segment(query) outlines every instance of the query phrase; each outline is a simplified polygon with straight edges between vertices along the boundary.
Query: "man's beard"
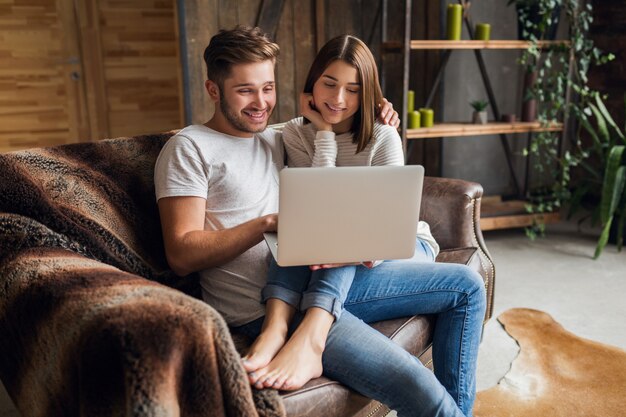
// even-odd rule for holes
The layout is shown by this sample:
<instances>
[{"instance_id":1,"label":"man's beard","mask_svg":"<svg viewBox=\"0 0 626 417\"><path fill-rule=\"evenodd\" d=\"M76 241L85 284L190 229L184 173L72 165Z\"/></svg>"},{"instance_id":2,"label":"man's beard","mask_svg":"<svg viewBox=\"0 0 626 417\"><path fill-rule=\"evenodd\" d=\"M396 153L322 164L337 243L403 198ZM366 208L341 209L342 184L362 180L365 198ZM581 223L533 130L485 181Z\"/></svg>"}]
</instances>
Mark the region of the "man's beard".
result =
<instances>
[{"instance_id":1,"label":"man's beard","mask_svg":"<svg viewBox=\"0 0 626 417\"><path fill-rule=\"evenodd\" d=\"M263 124L263 126L256 128L252 128L243 118L243 117L237 114L232 110L224 96L222 91L220 88L220 108L222 113L228 122L235 128L240 131L248 133L255 133L262 132L267 127L267 122ZM271 111L274 109L269 108L267 109L268 115L268 119L271 115Z\"/></svg>"}]
</instances>

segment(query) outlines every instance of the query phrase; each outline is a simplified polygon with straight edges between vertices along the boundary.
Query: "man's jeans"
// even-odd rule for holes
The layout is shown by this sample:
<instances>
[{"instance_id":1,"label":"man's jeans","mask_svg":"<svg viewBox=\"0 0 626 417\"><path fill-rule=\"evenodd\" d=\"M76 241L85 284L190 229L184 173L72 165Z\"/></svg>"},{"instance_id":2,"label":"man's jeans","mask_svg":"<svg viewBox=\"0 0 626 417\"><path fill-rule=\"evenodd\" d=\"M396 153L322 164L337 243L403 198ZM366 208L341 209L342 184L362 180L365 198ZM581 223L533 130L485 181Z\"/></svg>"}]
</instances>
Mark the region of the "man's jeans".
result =
<instances>
[{"instance_id":1,"label":"man's jeans","mask_svg":"<svg viewBox=\"0 0 626 417\"><path fill-rule=\"evenodd\" d=\"M319 307L330 313L338 320L344 308L344 303L356 273L356 266L347 266L311 271L308 266L296 267L281 267L271 258L266 286L262 289L262 302L266 303L268 299L273 298L279 299L299 310L304 311L312 307ZM434 256L429 245L417 237L414 255L410 260L417 262L434 262Z\"/></svg>"},{"instance_id":2,"label":"man's jeans","mask_svg":"<svg viewBox=\"0 0 626 417\"><path fill-rule=\"evenodd\" d=\"M399 416L471 416L475 393L476 362L486 302L484 283L481 276L464 265L401 260L387 261L373 269L362 266L355 267L355 277L345 302L345 310L331 327L322 359L325 376L340 382L367 397L375 399L397 411ZM436 314L436 322L433 340L433 358L434 374L424 367L419 360L365 323L409 316L417 314ZM260 333L263 317L233 330L255 337ZM295 327L299 320L294 320Z\"/></svg>"}]
</instances>

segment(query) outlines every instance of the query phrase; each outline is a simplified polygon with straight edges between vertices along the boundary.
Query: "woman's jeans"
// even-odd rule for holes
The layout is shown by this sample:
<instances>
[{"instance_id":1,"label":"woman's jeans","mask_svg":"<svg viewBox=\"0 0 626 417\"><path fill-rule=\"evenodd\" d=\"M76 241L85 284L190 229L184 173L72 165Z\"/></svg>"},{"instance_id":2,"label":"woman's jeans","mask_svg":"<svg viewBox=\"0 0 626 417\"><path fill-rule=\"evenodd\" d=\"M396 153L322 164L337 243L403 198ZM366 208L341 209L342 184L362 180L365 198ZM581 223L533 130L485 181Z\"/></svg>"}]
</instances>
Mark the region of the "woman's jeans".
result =
<instances>
[{"instance_id":1,"label":"woman's jeans","mask_svg":"<svg viewBox=\"0 0 626 417\"><path fill-rule=\"evenodd\" d=\"M485 287L481 276L465 265L402 260L387 261L372 269L362 266L355 266L354 280L344 301L345 310L331 327L322 359L325 376L340 382L367 397L375 399L397 411L399 416L471 416L475 393L476 362L486 304ZM433 339L433 358L434 374L421 364L419 360L365 323L408 316L434 314L436 321ZM263 317L233 330L255 337L260 333ZM294 274L306 272L304 268L294 267ZM299 321L294 320L292 329Z\"/></svg>"},{"instance_id":2,"label":"woman's jeans","mask_svg":"<svg viewBox=\"0 0 626 417\"><path fill-rule=\"evenodd\" d=\"M344 308L344 303L356 273L356 266L354 265L311 271L308 266L294 267L281 267L271 258L266 286L262 289L262 302L266 303L268 299L273 298L279 299L299 310L304 311L312 307L319 307L330 313L338 320ZM434 262L434 256L429 245L417 238L414 254L410 260L416 262Z\"/></svg>"}]
</instances>

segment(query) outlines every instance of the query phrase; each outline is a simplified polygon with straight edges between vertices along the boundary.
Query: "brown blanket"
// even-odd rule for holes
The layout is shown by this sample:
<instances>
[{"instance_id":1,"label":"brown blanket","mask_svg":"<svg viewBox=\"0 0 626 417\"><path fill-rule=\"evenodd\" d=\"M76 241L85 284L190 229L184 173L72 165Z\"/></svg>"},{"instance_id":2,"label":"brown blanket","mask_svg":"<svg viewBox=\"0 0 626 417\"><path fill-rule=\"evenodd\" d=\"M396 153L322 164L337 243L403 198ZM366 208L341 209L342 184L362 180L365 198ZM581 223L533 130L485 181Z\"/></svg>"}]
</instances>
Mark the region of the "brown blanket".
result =
<instances>
[{"instance_id":1,"label":"brown blanket","mask_svg":"<svg viewBox=\"0 0 626 417\"><path fill-rule=\"evenodd\" d=\"M276 391L251 391L227 327L217 311L189 295L198 296L197 283L191 276L181 280L169 270L165 261L153 184L153 167L158 153L172 133L65 146L0 155L0 378L23 416L260 416L279 416L285 413Z\"/></svg>"}]
</instances>

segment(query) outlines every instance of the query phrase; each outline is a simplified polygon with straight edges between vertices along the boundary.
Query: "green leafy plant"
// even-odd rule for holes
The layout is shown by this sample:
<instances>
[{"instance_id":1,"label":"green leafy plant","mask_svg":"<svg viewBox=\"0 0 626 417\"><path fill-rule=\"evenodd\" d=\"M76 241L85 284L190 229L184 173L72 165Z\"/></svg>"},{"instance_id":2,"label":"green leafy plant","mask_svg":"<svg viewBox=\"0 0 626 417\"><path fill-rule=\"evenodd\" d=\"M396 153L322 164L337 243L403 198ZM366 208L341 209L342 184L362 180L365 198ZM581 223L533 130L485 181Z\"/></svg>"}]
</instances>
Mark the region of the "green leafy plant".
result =
<instances>
[{"instance_id":1,"label":"green leafy plant","mask_svg":"<svg viewBox=\"0 0 626 417\"><path fill-rule=\"evenodd\" d=\"M549 185L541 184L531 189L527 209L529 213L544 213L559 210L565 202L575 205L584 195L589 184L572 183L571 169L589 169L592 165L588 160L594 151L582 138L582 133L588 131L589 117L595 116L594 108L601 112L599 93L588 88L588 72L591 67L604 64L615 58L612 54L605 54L596 47L588 35L593 11L592 5L581 0L510 0L508 4L516 4L524 37L530 40L530 45L519 60L527 72L537 72L537 80L524 99L536 99L539 104L537 118L545 128L563 120L566 129L568 120L573 117L579 122L576 130L568 135L568 143L561 144L561 133L546 131L534 134L524 154L532 158L532 165L537 176L543 179L547 177L553 179ZM546 46L540 44L549 28L554 24L556 8L564 10L569 26L569 39ZM546 227L539 221L525 231L531 239L543 234ZM606 150L608 146L607 137L600 135L594 145ZM606 167L606 159L596 157L602 170ZM600 182L604 175L599 175L595 178Z\"/></svg>"},{"instance_id":2,"label":"green leafy plant","mask_svg":"<svg viewBox=\"0 0 626 417\"><path fill-rule=\"evenodd\" d=\"M476 101L472 101L469 103L473 109L477 112L481 112L486 110L487 106L489 105L488 101L484 100L474 100Z\"/></svg>"},{"instance_id":3,"label":"green leafy plant","mask_svg":"<svg viewBox=\"0 0 626 417\"><path fill-rule=\"evenodd\" d=\"M611 230L615 230L617 247L621 250L623 243L623 235L626 217L626 125L623 130L618 127L605 106L600 95L596 94L594 98L594 102L589 104L589 112L580 116L581 124L593 140L588 148L591 157L599 161L599 168L585 162L581 164L586 175L576 191L575 197L571 201L570 213L579 210L584 199L599 189L600 193L599 199L586 199L596 202L590 207L592 224L600 223L602 231L595 250L594 260L600 256L608 241ZM595 127L591 122L591 114L595 120ZM624 103L626 108L626 94Z\"/></svg>"}]
</instances>

